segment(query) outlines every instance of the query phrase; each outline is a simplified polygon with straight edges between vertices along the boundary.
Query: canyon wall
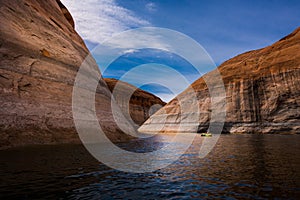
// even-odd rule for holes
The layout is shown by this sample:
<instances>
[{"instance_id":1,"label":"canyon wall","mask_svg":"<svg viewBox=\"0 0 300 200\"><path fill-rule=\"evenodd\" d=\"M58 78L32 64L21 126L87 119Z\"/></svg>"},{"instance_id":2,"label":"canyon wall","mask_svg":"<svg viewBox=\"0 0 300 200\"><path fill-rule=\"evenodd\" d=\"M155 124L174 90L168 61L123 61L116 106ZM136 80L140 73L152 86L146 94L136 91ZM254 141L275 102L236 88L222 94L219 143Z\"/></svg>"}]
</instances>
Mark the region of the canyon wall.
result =
<instances>
[{"instance_id":1,"label":"canyon wall","mask_svg":"<svg viewBox=\"0 0 300 200\"><path fill-rule=\"evenodd\" d=\"M74 22L69 12L62 4L59 0L49 0L45 1L29 0L3 0L0 4L0 31L0 106L0 131L1 135L0 148L29 144L62 143L80 142L74 126L72 111L72 94L75 77L79 68L89 52L83 41L74 29ZM105 83L102 79L96 62L91 58L89 61L90 68L97 72L100 78L95 96L96 100L95 104L98 119L103 122L102 127L110 138L115 141L120 140L122 133L116 125L113 118L111 110L111 94ZM129 124L125 120L124 125Z\"/></svg>"},{"instance_id":2,"label":"canyon wall","mask_svg":"<svg viewBox=\"0 0 300 200\"><path fill-rule=\"evenodd\" d=\"M230 59L219 66L218 70L223 80L226 92L226 118L223 133L300 133L300 28L297 28L295 31L272 45L258 50L247 52ZM196 81L187 89L176 98L171 101L143 124L139 131L146 132L158 131L163 132L206 132L208 128L211 117L211 98L205 80L213 80L216 71L212 71ZM192 102L198 106L200 111L197 119L198 123L193 123L183 122L182 113L180 109L181 104L191 101L190 93L196 91L198 101ZM177 101L181 98L181 102Z\"/></svg>"},{"instance_id":3,"label":"canyon wall","mask_svg":"<svg viewBox=\"0 0 300 200\"><path fill-rule=\"evenodd\" d=\"M107 83L108 87L113 94L116 101L124 113L128 113L130 118L138 125L140 125L146 121L149 117L166 104L158 97L152 94L138 88L132 85L122 81L110 78L104 78L104 81ZM117 83L120 84L116 89L119 91L114 91L115 86Z\"/></svg>"}]
</instances>

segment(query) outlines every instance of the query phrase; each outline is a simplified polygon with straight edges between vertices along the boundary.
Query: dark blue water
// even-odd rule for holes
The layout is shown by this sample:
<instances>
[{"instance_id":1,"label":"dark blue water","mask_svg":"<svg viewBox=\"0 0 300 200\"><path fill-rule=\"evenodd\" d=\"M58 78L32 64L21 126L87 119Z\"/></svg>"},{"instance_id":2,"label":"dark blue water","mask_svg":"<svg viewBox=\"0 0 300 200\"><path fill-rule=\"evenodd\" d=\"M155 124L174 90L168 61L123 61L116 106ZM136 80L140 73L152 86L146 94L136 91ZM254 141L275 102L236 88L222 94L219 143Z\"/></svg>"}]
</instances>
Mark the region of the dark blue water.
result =
<instances>
[{"instance_id":1,"label":"dark blue water","mask_svg":"<svg viewBox=\"0 0 300 200\"><path fill-rule=\"evenodd\" d=\"M199 159L198 154L201 139L197 138L189 150L177 161L168 167L151 173L137 174L121 172L105 166L97 161L80 145L56 145L25 147L0 151L0 193L1 199L300 199L300 135L222 135L212 152L203 159ZM120 145L127 149L146 148L154 149L155 145L160 147L165 143L156 140L155 142L135 141Z\"/></svg>"}]
</instances>

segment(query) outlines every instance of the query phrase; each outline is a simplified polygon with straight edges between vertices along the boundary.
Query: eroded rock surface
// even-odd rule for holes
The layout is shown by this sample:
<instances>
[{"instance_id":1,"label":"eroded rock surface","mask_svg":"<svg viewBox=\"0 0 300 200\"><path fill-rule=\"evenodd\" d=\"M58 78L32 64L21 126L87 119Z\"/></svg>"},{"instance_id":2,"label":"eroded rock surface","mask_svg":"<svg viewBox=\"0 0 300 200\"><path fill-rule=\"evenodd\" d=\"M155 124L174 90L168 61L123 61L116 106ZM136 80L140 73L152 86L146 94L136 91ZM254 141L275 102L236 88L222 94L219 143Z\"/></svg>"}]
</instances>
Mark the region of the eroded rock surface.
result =
<instances>
[{"instance_id":1,"label":"eroded rock surface","mask_svg":"<svg viewBox=\"0 0 300 200\"><path fill-rule=\"evenodd\" d=\"M1 135L0 148L28 144L60 143L80 142L74 126L72 111L72 92L75 76L81 64L89 52L83 41L74 29L74 22L70 14L60 1L56 0L39 1L31 0L3 0L0 4L0 78L0 131ZM95 95L97 115L99 119L105 121L105 125L103 128L108 134L110 138L116 141L120 139L120 131L114 122L110 108L111 102L111 94L103 80L100 78L99 84ZM98 67L93 59L90 62L90 66L99 72Z\"/></svg>"},{"instance_id":2,"label":"eroded rock surface","mask_svg":"<svg viewBox=\"0 0 300 200\"><path fill-rule=\"evenodd\" d=\"M224 82L226 93L226 120L223 132L236 133L300 133L300 28L297 28L295 31L272 45L261 49L244 53L233 58L221 64L218 68ZM144 123L140 130L146 132L152 131L171 132L184 131L188 132L193 131L203 132L207 131L209 122L211 118L211 101L207 86L204 80L214 79L214 72L210 72L203 77L194 82L190 87L170 102ZM194 90L196 91L198 100L194 103L199 105L200 113L197 124L184 122L181 116L180 103L177 98L180 97L183 103L191 101L190 93ZM178 124L182 124L181 130Z\"/></svg>"}]
</instances>

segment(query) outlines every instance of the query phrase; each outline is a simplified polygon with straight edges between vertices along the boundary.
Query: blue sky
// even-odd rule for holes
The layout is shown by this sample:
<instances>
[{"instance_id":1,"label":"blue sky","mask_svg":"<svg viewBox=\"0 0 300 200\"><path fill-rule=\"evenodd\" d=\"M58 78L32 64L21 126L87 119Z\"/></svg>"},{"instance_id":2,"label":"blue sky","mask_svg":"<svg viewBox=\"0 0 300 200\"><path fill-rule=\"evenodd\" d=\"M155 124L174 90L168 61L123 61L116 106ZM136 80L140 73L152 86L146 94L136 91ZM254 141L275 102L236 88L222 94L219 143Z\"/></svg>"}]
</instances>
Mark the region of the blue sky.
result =
<instances>
[{"instance_id":1,"label":"blue sky","mask_svg":"<svg viewBox=\"0 0 300 200\"><path fill-rule=\"evenodd\" d=\"M217 65L243 52L268 46L291 32L300 25L300 1L296 0L284 1L266 0L254 1L220 1L188 0L90 0L83 1L62 0L71 13L74 19L77 32L82 36L90 50L115 34L134 28L150 26L160 27L172 29L183 33L195 40L204 47ZM122 76L121 70L131 70L130 66L146 63L150 61L171 65L182 74L192 74L192 69L187 61L175 55L171 56L169 53L150 50L135 53L132 52L122 56L106 72L102 72L104 76L118 78ZM142 87L145 89L158 95L167 101L176 94L171 95L167 89L154 84ZM198 77L190 77L190 81L194 81ZM155 76L155 74L147 74L150 76ZM171 57L172 61L167 59ZM210 71L211 67L206 70ZM161 56L157 59L157 55Z\"/></svg>"}]
</instances>

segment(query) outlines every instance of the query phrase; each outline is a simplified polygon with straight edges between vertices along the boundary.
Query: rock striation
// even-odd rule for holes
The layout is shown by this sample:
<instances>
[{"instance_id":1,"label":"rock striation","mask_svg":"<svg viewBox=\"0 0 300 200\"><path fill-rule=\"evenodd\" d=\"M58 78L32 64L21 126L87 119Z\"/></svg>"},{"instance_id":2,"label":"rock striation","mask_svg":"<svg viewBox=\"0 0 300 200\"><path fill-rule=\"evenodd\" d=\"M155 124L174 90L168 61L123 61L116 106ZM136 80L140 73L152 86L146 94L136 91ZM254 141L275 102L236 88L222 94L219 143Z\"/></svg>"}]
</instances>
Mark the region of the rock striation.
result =
<instances>
[{"instance_id":1,"label":"rock striation","mask_svg":"<svg viewBox=\"0 0 300 200\"><path fill-rule=\"evenodd\" d=\"M89 52L83 41L74 29L74 22L69 12L59 0L35 1L37 0L1 0L0 5L0 103L1 106L0 111L0 148L29 144L62 143L80 142L74 126L72 111L72 93L74 81L77 72L83 61L89 53ZM103 128L111 139L116 141L120 140L122 133L114 121L111 109L111 94L104 81L100 78L97 90L95 95L96 99L95 103L98 119L105 122ZM101 76L95 61L91 59L89 64ZM129 123L124 120L124 124Z\"/></svg>"},{"instance_id":2,"label":"rock striation","mask_svg":"<svg viewBox=\"0 0 300 200\"><path fill-rule=\"evenodd\" d=\"M122 81L110 78L103 78L112 93L116 101L122 110L123 113L128 113L130 118L132 119L135 124L140 125L146 121L149 117L149 116L153 114L163 106L167 104L158 97L150 93L140 89L132 85ZM115 88L119 91L113 91L117 83L119 84L117 88ZM129 113L128 111L129 108Z\"/></svg>"},{"instance_id":3,"label":"rock striation","mask_svg":"<svg viewBox=\"0 0 300 200\"><path fill-rule=\"evenodd\" d=\"M300 133L300 31L299 27L295 31L270 46L257 50L247 52L230 59L222 64L217 69L221 75L225 86L226 94L226 119L223 131L225 133ZM159 131L164 132L191 131L206 132L211 118L211 101L208 89L205 80L213 79L215 71L212 71L194 82L191 86L148 119L139 130L144 132ZM191 101L189 94L192 90L196 91L198 101L194 102L199 108L200 112L200 116L197 124L189 124L181 120L180 104ZM179 123L183 124L184 129L179 129ZM179 96L183 101L178 101Z\"/></svg>"}]
</instances>

